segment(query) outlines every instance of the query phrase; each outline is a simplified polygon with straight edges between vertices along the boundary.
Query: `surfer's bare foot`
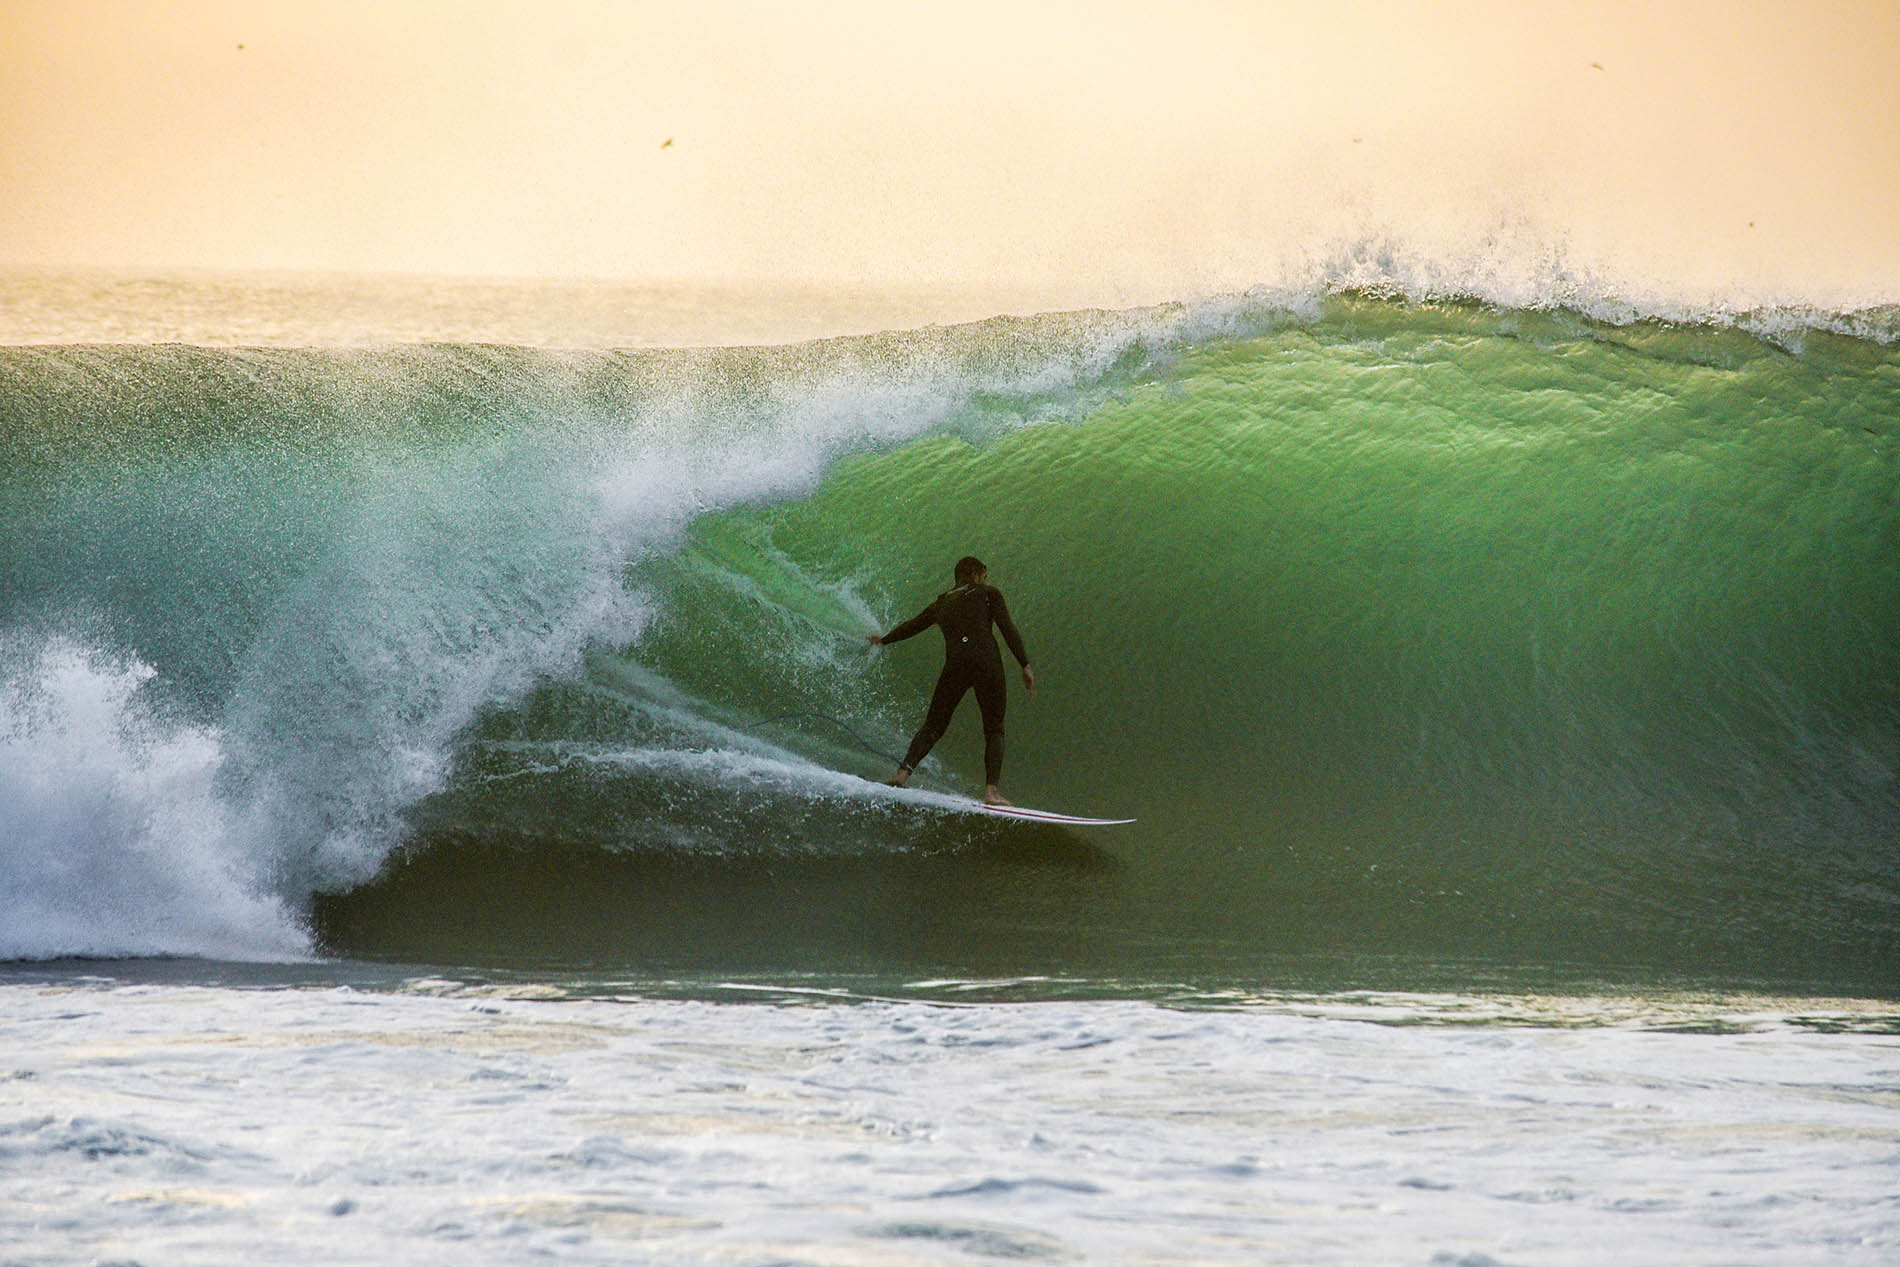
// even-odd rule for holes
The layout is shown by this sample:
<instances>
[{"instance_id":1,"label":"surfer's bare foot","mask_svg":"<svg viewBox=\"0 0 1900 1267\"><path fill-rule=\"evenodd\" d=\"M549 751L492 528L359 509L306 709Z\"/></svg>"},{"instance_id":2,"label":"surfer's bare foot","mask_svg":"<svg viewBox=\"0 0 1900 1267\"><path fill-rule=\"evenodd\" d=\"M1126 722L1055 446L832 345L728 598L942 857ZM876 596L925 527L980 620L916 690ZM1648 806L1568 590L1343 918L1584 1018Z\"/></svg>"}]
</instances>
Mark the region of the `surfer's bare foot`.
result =
<instances>
[{"instance_id":1,"label":"surfer's bare foot","mask_svg":"<svg viewBox=\"0 0 1900 1267\"><path fill-rule=\"evenodd\" d=\"M1014 804L1002 796L995 785L986 785L984 796L984 802L989 805L1008 806Z\"/></svg>"},{"instance_id":2,"label":"surfer's bare foot","mask_svg":"<svg viewBox=\"0 0 1900 1267\"><path fill-rule=\"evenodd\" d=\"M887 782L887 786L898 787L906 786L910 771L900 767Z\"/></svg>"}]
</instances>

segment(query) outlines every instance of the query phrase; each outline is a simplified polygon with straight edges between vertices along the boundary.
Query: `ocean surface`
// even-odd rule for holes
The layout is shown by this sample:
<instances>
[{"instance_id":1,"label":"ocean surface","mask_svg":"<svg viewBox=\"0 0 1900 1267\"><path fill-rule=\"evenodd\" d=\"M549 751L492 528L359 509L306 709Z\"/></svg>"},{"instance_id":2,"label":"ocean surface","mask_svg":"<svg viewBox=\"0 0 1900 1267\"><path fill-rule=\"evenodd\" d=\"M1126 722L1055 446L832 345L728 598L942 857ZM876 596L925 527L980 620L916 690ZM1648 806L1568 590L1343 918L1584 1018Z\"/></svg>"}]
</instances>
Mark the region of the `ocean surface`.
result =
<instances>
[{"instance_id":1,"label":"ocean surface","mask_svg":"<svg viewBox=\"0 0 1900 1267\"><path fill-rule=\"evenodd\" d=\"M648 1262L1601 1262L1884 1262L1900 1247L1900 319L1893 310L1715 309L1338 284L1129 309L984 316L978 298L710 290L11 278L0 318L0 1231L2 1262L472 1262L519 1255ZM1005 791L1025 805L1139 821L1086 832L986 818L961 804L981 783L981 736L969 702L905 795L878 785L920 718L939 660L934 635L872 652L863 640L921 609L967 552L986 560L1028 641L1040 690L1011 692Z\"/></svg>"}]
</instances>

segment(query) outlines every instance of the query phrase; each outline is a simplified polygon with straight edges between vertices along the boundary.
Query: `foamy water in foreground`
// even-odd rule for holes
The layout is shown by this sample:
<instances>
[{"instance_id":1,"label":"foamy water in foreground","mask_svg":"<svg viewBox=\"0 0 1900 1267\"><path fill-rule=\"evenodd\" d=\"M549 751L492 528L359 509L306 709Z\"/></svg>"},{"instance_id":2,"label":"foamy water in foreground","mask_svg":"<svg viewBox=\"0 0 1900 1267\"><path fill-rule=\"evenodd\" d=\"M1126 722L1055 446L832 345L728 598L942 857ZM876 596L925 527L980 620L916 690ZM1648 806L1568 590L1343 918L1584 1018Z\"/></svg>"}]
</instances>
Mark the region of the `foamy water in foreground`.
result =
<instances>
[{"instance_id":1,"label":"foamy water in foreground","mask_svg":"<svg viewBox=\"0 0 1900 1267\"><path fill-rule=\"evenodd\" d=\"M711 988L698 999L533 997L548 992L413 981L392 990L132 985L50 973L0 985L0 1240L10 1263L485 1263L551 1256L565 1262L878 1264L998 1261L1138 1263L1885 1263L1900 1252L1900 1015L1846 1003L1625 1001L1371 995L1237 1000L977 1002L957 983L916 983L905 1000Z\"/></svg>"}]
</instances>

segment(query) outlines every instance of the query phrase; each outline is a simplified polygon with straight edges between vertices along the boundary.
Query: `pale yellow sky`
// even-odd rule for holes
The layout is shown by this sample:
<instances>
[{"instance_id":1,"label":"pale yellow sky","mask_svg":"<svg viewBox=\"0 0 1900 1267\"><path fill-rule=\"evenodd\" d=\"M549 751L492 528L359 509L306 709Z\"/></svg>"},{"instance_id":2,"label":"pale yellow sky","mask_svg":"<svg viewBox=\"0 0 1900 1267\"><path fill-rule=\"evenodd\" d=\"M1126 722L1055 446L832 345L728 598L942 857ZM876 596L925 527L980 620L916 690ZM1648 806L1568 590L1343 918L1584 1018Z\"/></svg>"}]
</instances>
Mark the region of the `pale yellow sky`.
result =
<instances>
[{"instance_id":1,"label":"pale yellow sky","mask_svg":"<svg viewBox=\"0 0 1900 1267\"><path fill-rule=\"evenodd\" d=\"M1374 240L1450 275L1572 270L1628 291L1863 303L1900 300L1900 3L1858 2L1300 4L1238 3L539 3L10 0L0 7L0 266L309 269L422 273L1056 284L1110 302L1282 282Z\"/></svg>"}]
</instances>

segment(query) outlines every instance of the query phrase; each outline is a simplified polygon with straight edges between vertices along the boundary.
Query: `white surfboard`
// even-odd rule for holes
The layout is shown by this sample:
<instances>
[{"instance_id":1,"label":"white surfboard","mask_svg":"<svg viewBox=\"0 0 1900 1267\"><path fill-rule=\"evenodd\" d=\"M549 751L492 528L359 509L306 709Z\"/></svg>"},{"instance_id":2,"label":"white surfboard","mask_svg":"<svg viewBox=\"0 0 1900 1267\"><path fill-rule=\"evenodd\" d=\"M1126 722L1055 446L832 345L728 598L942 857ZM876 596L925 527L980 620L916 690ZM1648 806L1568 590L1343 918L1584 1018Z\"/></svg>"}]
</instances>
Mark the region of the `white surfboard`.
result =
<instances>
[{"instance_id":1,"label":"white surfboard","mask_svg":"<svg viewBox=\"0 0 1900 1267\"><path fill-rule=\"evenodd\" d=\"M973 802L974 808L983 812L999 816L1073 826L1097 826L1126 824L1137 821L1131 818L1113 819L1076 816L1012 805L992 805L980 802Z\"/></svg>"},{"instance_id":2,"label":"white surfboard","mask_svg":"<svg viewBox=\"0 0 1900 1267\"><path fill-rule=\"evenodd\" d=\"M876 794L936 809L964 813L984 814L1029 821L1071 826L1095 826L1118 825L1136 822L1131 818L1101 818L1078 816L1013 805L990 805L978 800L929 789L909 787L893 787L873 781Z\"/></svg>"}]
</instances>

